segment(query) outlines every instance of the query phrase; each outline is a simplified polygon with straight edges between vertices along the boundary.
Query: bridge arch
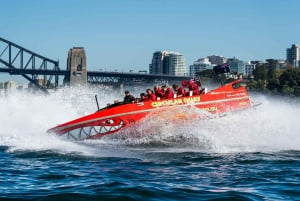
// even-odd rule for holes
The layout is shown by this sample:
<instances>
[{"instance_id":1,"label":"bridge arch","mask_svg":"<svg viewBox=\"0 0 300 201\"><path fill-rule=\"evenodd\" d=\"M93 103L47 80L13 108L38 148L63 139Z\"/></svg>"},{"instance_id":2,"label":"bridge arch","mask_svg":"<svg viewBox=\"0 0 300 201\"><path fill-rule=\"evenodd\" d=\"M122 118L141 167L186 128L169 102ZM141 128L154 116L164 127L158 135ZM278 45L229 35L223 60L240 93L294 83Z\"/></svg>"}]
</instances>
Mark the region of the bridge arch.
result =
<instances>
[{"instance_id":1,"label":"bridge arch","mask_svg":"<svg viewBox=\"0 0 300 201\"><path fill-rule=\"evenodd\" d=\"M57 71L60 71L59 62L48 58L34 52L12 42L4 39L0 37L0 63L5 64L5 68L0 66L0 72L8 73L12 75L21 75L31 83L43 91L47 93L47 88L54 87L58 87L59 78L58 77L60 74L65 75L65 72L57 73ZM37 81L39 76L42 76L44 81L43 85ZM51 81L54 76L55 81L54 82L54 86L51 86Z\"/></svg>"}]
</instances>

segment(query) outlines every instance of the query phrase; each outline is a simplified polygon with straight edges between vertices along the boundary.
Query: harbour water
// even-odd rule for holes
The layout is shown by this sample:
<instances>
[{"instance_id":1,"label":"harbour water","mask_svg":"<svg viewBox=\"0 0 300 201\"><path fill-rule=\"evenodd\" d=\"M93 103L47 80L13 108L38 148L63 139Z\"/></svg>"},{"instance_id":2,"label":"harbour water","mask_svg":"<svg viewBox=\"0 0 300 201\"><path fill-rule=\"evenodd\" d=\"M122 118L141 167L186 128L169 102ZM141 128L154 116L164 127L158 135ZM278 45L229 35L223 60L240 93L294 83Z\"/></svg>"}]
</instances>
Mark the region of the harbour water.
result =
<instances>
[{"instance_id":1,"label":"harbour water","mask_svg":"<svg viewBox=\"0 0 300 201\"><path fill-rule=\"evenodd\" d=\"M96 89L63 89L48 96L34 94L13 93L5 97L0 97L0 199L15 200L300 200L300 103L298 99L278 97L271 97L253 94L252 100L264 103L255 109L208 120L177 123L159 118L151 119L132 129L118 135L97 140L91 140L79 142L68 141L46 133L47 129L58 124L95 111L97 107L94 100L94 95L98 94L100 107L123 95Z\"/></svg>"}]
</instances>

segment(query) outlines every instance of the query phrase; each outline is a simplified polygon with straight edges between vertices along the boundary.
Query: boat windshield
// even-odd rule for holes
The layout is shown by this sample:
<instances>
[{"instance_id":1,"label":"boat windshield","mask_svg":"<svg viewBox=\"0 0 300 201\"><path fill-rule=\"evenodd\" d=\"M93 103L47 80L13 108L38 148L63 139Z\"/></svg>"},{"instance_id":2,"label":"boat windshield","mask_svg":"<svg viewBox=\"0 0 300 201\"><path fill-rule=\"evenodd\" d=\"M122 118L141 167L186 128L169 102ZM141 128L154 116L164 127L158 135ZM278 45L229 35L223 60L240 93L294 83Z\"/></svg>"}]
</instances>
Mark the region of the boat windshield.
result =
<instances>
[{"instance_id":1,"label":"boat windshield","mask_svg":"<svg viewBox=\"0 0 300 201\"><path fill-rule=\"evenodd\" d=\"M130 103L120 102L116 102L118 103L111 104L105 107L98 110L99 111L106 109L115 107L121 105L128 104L132 104L129 102Z\"/></svg>"}]
</instances>

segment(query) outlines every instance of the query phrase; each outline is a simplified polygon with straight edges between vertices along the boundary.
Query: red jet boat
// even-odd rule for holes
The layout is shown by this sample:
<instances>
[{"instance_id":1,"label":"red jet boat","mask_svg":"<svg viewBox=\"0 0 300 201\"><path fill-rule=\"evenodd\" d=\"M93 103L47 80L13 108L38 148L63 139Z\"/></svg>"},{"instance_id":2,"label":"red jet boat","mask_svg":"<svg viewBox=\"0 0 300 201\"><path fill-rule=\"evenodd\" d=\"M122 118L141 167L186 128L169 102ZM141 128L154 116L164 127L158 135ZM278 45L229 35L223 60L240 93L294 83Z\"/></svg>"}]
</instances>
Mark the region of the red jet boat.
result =
<instances>
[{"instance_id":1,"label":"red jet boat","mask_svg":"<svg viewBox=\"0 0 300 201\"><path fill-rule=\"evenodd\" d=\"M167 109L168 110L177 106L187 108L193 106L193 108L201 110L213 115L223 115L229 112L237 111L253 107L254 106L251 101L245 85L241 80L237 80L219 87L201 95L187 96L177 98L131 103L126 103L120 102L98 110L94 113L79 118L59 125L47 131L59 135L66 135L69 139L80 140L101 138L103 136L117 133L123 129L138 123L147 116L160 113L160 111ZM174 117L177 118L182 118L182 114Z\"/></svg>"}]
</instances>

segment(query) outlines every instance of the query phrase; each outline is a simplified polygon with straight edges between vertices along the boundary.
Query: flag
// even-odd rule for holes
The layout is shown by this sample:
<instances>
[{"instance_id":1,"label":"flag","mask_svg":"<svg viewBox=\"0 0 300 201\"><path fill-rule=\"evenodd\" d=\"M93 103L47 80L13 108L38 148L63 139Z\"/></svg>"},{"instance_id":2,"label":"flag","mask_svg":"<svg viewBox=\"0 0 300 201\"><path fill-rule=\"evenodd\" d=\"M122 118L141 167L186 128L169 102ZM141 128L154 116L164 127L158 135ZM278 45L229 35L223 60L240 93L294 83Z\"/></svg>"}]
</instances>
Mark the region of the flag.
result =
<instances>
[{"instance_id":1,"label":"flag","mask_svg":"<svg viewBox=\"0 0 300 201\"><path fill-rule=\"evenodd\" d=\"M213 69L216 74L226 73L230 72L230 69L228 63L223 63L225 64L215 66Z\"/></svg>"}]
</instances>

